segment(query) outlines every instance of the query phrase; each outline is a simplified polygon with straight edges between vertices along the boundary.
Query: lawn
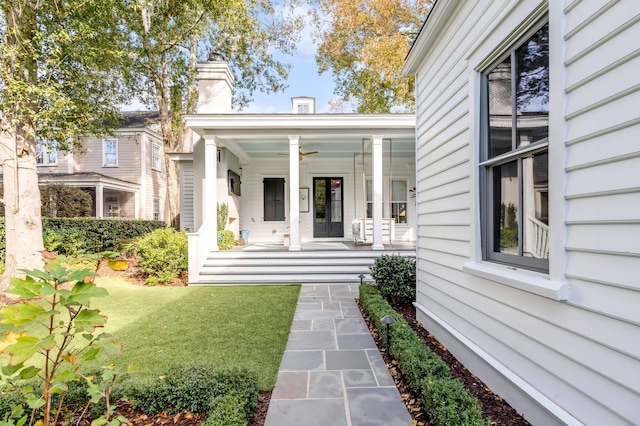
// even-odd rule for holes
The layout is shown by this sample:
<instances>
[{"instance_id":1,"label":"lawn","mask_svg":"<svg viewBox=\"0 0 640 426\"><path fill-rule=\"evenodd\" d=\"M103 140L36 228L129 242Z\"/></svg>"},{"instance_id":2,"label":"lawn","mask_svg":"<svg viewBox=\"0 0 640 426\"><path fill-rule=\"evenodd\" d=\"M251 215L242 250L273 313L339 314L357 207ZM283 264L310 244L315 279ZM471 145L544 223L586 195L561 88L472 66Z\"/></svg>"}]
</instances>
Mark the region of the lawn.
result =
<instances>
[{"instance_id":1,"label":"lawn","mask_svg":"<svg viewBox=\"0 0 640 426\"><path fill-rule=\"evenodd\" d=\"M274 387L281 358L285 348L299 293L299 286L148 287L133 285L119 278L98 278L97 284L107 289L110 296L92 300L91 307L100 309L108 318L106 329L123 348L123 357L100 358L85 367L110 364L123 365L136 364L140 369L134 374L147 375L174 363L213 363L226 366L242 366L257 372L260 390L269 391Z\"/></svg>"}]
</instances>

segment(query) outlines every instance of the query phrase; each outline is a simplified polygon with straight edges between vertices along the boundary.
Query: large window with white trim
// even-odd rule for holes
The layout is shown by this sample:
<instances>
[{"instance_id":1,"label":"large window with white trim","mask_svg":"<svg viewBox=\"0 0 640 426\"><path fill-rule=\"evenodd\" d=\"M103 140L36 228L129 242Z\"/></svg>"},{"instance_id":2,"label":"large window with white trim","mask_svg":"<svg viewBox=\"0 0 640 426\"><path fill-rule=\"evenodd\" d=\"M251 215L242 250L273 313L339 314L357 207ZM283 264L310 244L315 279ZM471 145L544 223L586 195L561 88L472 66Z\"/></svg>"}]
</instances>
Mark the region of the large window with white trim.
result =
<instances>
[{"instance_id":1,"label":"large window with white trim","mask_svg":"<svg viewBox=\"0 0 640 426\"><path fill-rule=\"evenodd\" d=\"M36 161L37 165L57 165L57 145L55 141L43 139L44 138L36 138Z\"/></svg>"},{"instance_id":2,"label":"large window with white trim","mask_svg":"<svg viewBox=\"0 0 640 426\"><path fill-rule=\"evenodd\" d=\"M161 154L160 145L156 143L152 143L152 169L154 170L158 170L159 172L161 165Z\"/></svg>"},{"instance_id":3,"label":"large window with white trim","mask_svg":"<svg viewBox=\"0 0 640 426\"><path fill-rule=\"evenodd\" d=\"M548 208L548 142L549 63L548 24L544 24L536 30L483 73L483 115L482 156L480 164L482 175L481 182L483 255L485 259L514 266L548 272L549 213Z\"/></svg>"},{"instance_id":4,"label":"large window with white trim","mask_svg":"<svg viewBox=\"0 0 640 426\"><path fill-rule=\"evenodd\" d=\"M407 224L407 179L391 179L391 199L390 204L391 212L391 216L394 220L396 224ZM366 182L366 194L367 206L366 208L367 218L372 218L373 201L372 180L368 179ZM388 217L389 213L388 206L386 210L383 203L383 217Z\"/></svg>"}]
</instances>

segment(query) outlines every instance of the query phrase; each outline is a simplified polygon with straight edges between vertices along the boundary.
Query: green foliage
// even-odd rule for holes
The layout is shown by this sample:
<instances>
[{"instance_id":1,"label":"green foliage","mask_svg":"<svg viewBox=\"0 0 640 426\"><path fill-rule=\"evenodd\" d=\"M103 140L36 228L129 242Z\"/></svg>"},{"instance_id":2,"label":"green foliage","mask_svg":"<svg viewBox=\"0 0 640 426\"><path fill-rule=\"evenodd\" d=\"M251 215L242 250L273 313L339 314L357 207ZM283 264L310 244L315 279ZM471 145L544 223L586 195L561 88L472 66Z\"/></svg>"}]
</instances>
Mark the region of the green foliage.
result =
<instances>
[{"instance_id":1,"label":"green foliage","mask_svg":"<svg viewBox=\"0 0 640 426\"><path fill-rule=\"evenodd\" d=\"M43 242L45 250L63 255L72 256L77 256L87 252L86 241L83 235L79 231L63 229L57 232L48 229L43 230Z\"/></svg>"},{"instance_id":2,"label":"green foliage","mask_svg":"<svg viewBox=\"0 0 640 426\"><path fill-rule=\"evenodd\" d=\"M228 250L232 248L236 245L235 237L232 231L228 230L218 231L218 246L219 250Z\"/></svg>"},{"instance_id":3,"label":"green foliage","mask_svg":"<svg viewBox=\"0 0 640 426\"><path fill-rule=\"evenodd\" d=\"M416 293L416 266L415 259L396 255L381 255L370 268L372 277L375 281L378 289L385 298L393 303L409 304L415 301Z\"/></svg>"},{"instance_id":4,"label":"green foliage","mask_svg":"<svg viewBox=\"0 0 640 426\"><path fill-rule=\"evenodd\" d=\"M398 367L402 374L406 377L410 387L420 397L433 426L441 426L461 425L468 426L490 426L490 421L483 419L478 406L478 401L467 391L457 379L452 378L447 365L435 354L423 342L400 315L395 312L373 285L364 284L359 287L360 299L364 310L379 331L384 330L387 326L380 320L387 315L392 316L397 322L390 327L390 352L398 363Z\"/></svg>"},{"instance_id":5,"label":"green foliage","mask_svg":"<svg viewBox=\"0 0 640 426\"><path fill-rule=\"evenodd\" d=\"M172 228L165 228L156 230L135 240L133 246L133 253L138 260L139 264L149 276L146 283L151 284L161 283L165 284L170 280L177 277L182 272L186 270L188 266L188 246L186 233L177 231Z\"/></svg>"},{"instance_id":6,"label":"green foliage","mask_svg":"<svg viewBox=\"0 0 640 426\"><path fill-rule=\"evenodd\" d=\"M78 370L80 361L94 359L101 350L114 355L120 354L120 347L111 342L107 334L97 332L106 324L106 317L97 309L90 309L90 299L107 296L107 291L91 282L96 273L86 269L69 269L65 266L80 260L62 257L47 260L43 270L25 270L26 278L12 278L12 287L8 292L16 295L25 301L0 309L0 323L9 324L17 328L7 332L0 343L0 352L9 356L9 363L1 370L2 381L12 387L22 400L22 404L12 406L11 420L20 424L28 419L42 418L45 425L57 423L60 412L52 403L55 397L69 392L71 383L81 379ZM91 403L110 397L105 386L92 385L91 380L86 376ZM32 334L18 329L29 324L40 328L40 333ZM44 369L29 364L36 356L44 358ZM106 254L83 260L97 261L96 270L104 257L112 254ZM37 386L20 386L21 382L31 379L37 380ZM25 413L22 408L26 404L32 414ZM114 380L117 373L114 369L109 376ZM75 393L71 392L72 400L76 399ZM108 410L105 421L110 417Z\"/></svg>"},{"instance_id":7,"label":"green foliage","mask_svg":"<svg viewBox=\"0 0 640 426\"><path fill-rule=\"evenodd\" d=\"M258 380L256 374L245 369L235 368L227 368L206 364L191 364L189 365L175 365L171 367L167 371L157 375L162 379L138 381L130 383L126 392L133 400L133 407L150 414L165 411L169 413L175 413L187 410L196 413L204 413L208 412L214 399L228 395L232 395L237 399L239 407L246 421L250 418L258 403Z\"/></svg>"},{"instance_id":8,"label":"green foliage","mask_svg":"<svg viewBox=\"0 0 640 426\"><path fill-rule=\"evenodd\" d=\"M217 232L224 231L228 222L229 213L228 204L226 203L217 203Z\"/></svg>"},{"instance_id":9,"label":"green foliage","mask_svg":"<svg viewBox=\"0 0 640 426\"><path fill-rule=\"evenodd\" d=\"M455 379L447 379L445 380L436 380L425 383L422 393L422 401L433 425L451 426L449 425L472 426L479 425L488 426L492 423L488 420L483 419L478 400L470 394L459 380Z\"/></svg>"},{"instance_id":10,"label":"green foliage","mask_svg":"<svg viewBox=\"0 0 640 426\"><path fill-rule=\"evenodd\" d=\"M202 426L245 426L247 423L247 416L243 407L243 399L234 393L228 394L213 398L210 409L209 416Z\"/></svg>"},{"instance_id":11,"label":"green foliage","mask_svg":"<svg viewBox=\"0 0 640 426\"><path fill-rule=\"evenodd\" d=\"M41 200L42 204L42 216L53 217L87 217L92 215L92 199L90 194L80 188L59 184L53 184L40 187Z\"/></svg>"}]
</instances>

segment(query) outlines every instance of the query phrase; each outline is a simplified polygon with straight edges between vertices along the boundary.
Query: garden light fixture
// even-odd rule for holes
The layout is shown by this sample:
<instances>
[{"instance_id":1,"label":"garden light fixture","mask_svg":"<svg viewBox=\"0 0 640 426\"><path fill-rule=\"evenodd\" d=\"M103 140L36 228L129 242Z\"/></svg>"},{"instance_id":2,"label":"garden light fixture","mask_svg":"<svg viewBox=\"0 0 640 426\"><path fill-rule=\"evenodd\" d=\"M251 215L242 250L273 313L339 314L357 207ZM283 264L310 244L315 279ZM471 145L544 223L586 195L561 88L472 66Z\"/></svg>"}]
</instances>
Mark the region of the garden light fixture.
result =
<instances>
[{"instance_id":1,"label":"garden light fixture","mask_svg":"<svg viewBox=\"0 0 640 426\"><path fill-rule=\"evenodd\" d=\"M387 356L389 355L390 341L390 325L394 324L396 321L394 318L389 315L385 315L381 320L385 325L386 323L386 341L387 339L386 352Z\"/></svg>"},{"instance_id":2,"label":"garden light fixture","mask_svg":"<svg viewBox=\"0 0 640 426\"><path fill-rule=\"evenodd\" d=\"M360 278L360 285L364 284L363 283L363 279L365 278L365 275L363 274L361 274L357 277Z\"/></svg>"}]
</instances>

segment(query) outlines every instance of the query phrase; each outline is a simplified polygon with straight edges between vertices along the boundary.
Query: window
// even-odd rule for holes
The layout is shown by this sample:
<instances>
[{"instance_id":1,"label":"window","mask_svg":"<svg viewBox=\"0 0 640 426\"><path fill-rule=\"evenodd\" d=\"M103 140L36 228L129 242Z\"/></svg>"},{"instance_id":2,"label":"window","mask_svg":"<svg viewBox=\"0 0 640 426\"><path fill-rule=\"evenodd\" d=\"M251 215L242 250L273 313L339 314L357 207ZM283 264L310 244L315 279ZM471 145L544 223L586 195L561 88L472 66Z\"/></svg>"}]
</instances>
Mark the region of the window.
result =
<instances>
[{"instance_id":1,"label":"window","mask_svg":"<svg viewBox=\"0 0 640 426\"><path fill-rule=\"evenodd\" d=\"M391 201L391 212L396 224L407 224L407 180L392 180Z\"/></svg>"},{"instance_id":2,"label":"window","mask_svg":"<svg viewBox=\"0 0 640 426\"><path fill-rule=\"evenodd\" d=\"M56 142L40 138L36 138L36 161L37 165L57 165L57 146Z\"/></svg>"},{"instance_id":3,"label":"window","mask_svg":"<svg viewBox=\"0 0 640 426\"><path fill-rule=\"evenodd\" d=\"M152 219L155 220L160 220L160 199L158 198L153 198L152 211Z\"/></svg>"},{"instance_id":4,"label":"window","mask_svg":"<svg viewBox=\"0 0 640 426\"><path fill-rule=\"evenodd\" d=\"M155 170L160 170L161 159L160 156L160 145L156 143L152 143L152 169Z\"/></svg>"},{"instance_id":5,"label":"window","mask_svg":"<svg viewBox=\"0 0 640 426\"><path fill-rule=\"evenodd\" d=\"M407 207L407 179L392 179L391 198L391 215L395 220L395 224L407 224L407 219L406 213ZM367 218L372 218L373 199L372 196L372 181L367 179L366 184L367 210ZM386 217L389 211L383 208L383 216Z\"/></svg>"},{"instance_id":6,"label":"window","mask_svg":"<svg viewBox=\"0 0 640 426\"><path fill-rule=\"evenodd\" d=\"M103 142L103 167L118 166L118 139L105 139Z\"/></svg>"},{"instance_id":7,"label":"window","mask_svg":"<svg viewBox=\"0 0 640 426\"><path fill-rule=\"evenodd\" d=\"M549 86L548 26L547 23L522 44L512 51L497 64L484 73L483 96L483 125L481 172L481 198L485 203L482 208L483 220L483 253L486 260L548 272L548 120Z\"/></svg>"},{"instance_id":8,"label":"window","mask_svg":"<svg viewBox=\"0 0 640 426\"><path fill-rule=\"evenodd\" d=\"M309 114L309 104L298 104L297 107L297 113L300 114Z\"/></svg>"},{"instance_id":9,"label":"window","mask_svg":"<svg viewBox=\"0 0 640 426\"><path fill-rule=\"evenodd\" d=\"M263 181L264 209L264 221L285 221L285 178L265 178Z\"/></svg>"}]
</instances>

